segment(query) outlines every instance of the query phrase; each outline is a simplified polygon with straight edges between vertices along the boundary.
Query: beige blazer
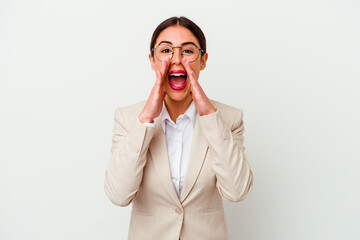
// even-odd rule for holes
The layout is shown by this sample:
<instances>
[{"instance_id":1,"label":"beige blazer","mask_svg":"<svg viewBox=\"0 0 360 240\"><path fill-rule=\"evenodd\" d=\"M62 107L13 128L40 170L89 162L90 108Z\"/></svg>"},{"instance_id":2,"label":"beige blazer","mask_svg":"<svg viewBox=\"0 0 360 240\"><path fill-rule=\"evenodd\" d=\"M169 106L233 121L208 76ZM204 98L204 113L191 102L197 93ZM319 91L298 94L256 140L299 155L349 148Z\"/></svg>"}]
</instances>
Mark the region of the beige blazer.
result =
<instances>
[{"instance_id":1,"label":"beige blazer","mask_svg":"<svg viewBox=\"0 0 360 240\"><path fill-rule=\"evenodd\" d=\"M222 198L228 201L235 202L240 201L248 195L252 187L253 175L244 153L243 140L244 125L242 110L211 100L218 112L204 116L197 114L196 121L185 181L180 197L176 193L171 179L167 151L165 135L161 126L161 115L155 119L156 127L152 128L135 120L144 107L145 101L115 110L115 125L113 131L113 144L111 150L112 155L107 167L105 175L105 191L110 200L115 204L121 206L126 206L132 203L132 211L128 239L133 240L193 240L221 240L228 239L228 232L224 214Z\"/></svg>"}]
</instances>

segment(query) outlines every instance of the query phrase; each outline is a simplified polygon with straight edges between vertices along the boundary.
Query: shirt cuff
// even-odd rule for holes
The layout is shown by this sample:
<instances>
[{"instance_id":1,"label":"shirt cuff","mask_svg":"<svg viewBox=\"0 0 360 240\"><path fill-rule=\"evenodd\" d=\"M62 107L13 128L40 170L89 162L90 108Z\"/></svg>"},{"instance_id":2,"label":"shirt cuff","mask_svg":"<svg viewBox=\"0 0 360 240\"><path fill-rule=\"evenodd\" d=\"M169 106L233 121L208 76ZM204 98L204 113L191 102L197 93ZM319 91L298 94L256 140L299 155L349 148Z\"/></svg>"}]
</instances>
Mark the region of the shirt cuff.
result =
<instances>
[{"instance_id":1,"label":"shirt cuff","mask_svg":"<svg viewBox=\"0 0 360 240\"><path fill-rule=\"evenodd\" d=\"M140 123L145 125L151 127L155 128L156 124L155 122L151 123L146 123L148 122L143 123L140 121L138 117L137 116L137 121L140 122Z\"/></svg>"}]
</instances>

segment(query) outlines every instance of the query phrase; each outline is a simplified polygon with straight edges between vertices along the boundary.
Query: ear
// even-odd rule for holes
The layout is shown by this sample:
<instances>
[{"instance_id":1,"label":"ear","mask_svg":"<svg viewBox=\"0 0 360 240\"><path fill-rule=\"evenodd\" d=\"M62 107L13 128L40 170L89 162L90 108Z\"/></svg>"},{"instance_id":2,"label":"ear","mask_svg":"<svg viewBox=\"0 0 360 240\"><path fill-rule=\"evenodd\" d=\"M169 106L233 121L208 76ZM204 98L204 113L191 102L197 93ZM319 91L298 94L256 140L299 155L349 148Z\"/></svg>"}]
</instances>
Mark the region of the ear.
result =
<instances>
[{"instance_id":1,"label":"ear","mask_svg":"<svg viewBox=\"0 0 360 240\"><path fill-rule=\"evenodd\" d=\"M205 69L207 60L208 58L208 53L206 53L202 56L201 57L200 66L200 70L201 70Z\"/></svg>"},{"instance_id":2,"label":"ear","mask_svg":"<svg viewBox=\"0 0 360 240\"><path fill-rule=\"evenodd\" d=\"M149 53L149 59L151 64L151 68L155 71L156 71L155 68L153 55L152 57L151 53Z\"/></svg>"}]
</instances>

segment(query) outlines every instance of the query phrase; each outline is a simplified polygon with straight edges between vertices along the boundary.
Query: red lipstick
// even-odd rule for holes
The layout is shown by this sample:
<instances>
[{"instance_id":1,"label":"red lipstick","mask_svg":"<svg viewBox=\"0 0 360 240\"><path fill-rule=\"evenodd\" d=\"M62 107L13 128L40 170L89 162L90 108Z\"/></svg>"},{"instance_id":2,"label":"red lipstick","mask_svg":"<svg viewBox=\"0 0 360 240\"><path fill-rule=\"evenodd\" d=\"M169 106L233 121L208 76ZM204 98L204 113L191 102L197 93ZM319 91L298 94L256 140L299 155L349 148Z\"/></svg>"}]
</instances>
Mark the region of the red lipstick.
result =
<instances>
[{"instance_id":1,"label":"red lipstick","mask_svg":"<svg viewBox=\"0 0 360 240\"><path fill-rule=\"evenodd\" d=\"M170 88L174 90L179 91L185 88L187 83L187 75L185 71L180 69L178 70L171 70L168 74L168 80Z\"/></svg>"}]
</instances>

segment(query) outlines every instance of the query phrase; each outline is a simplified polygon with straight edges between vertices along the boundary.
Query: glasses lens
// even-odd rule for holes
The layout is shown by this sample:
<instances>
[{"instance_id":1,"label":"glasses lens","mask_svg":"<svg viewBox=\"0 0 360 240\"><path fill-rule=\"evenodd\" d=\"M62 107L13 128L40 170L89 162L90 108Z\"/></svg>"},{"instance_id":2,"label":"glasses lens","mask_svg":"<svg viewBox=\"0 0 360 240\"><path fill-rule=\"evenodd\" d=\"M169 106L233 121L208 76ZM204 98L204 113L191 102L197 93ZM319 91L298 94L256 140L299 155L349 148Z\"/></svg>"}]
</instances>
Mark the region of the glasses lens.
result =
<instances>
[{"instance_id":1,"label":"glasses lens","mask_svg":"<svg viewBox=\"0 0 360 240\"><path fill-rule=\"evenodd\" d=\"M160 61L164 61L166 58L167 56L170 59L172 57L173 51L172 47L170 45L164 44L162 44L158 46L155 51L156 56Z\"/></svg>"},{"instance_id":2,"label":"glasses lens","mask_svg":"<svg viewBox=\"0 0 360 240\"><path fill-rule=\"evenodd\" d=\"M190 45L183 46L182 49L182 54L185 58L185 59L189 61L189 62L194 61L197 59L200 53L200 51L196 46L189 44Z\"/></svg>"}]
</instances>

